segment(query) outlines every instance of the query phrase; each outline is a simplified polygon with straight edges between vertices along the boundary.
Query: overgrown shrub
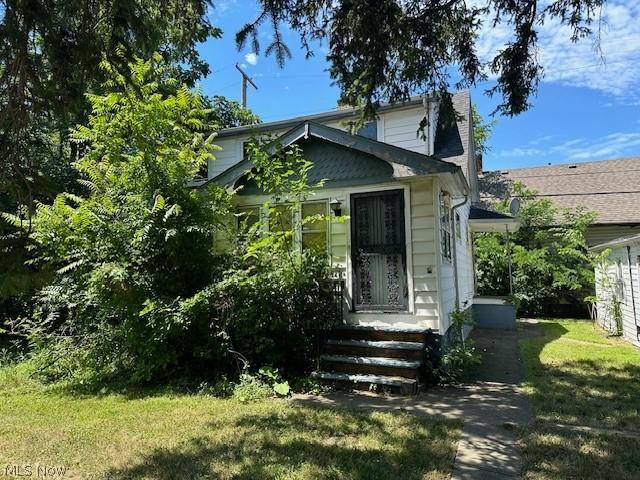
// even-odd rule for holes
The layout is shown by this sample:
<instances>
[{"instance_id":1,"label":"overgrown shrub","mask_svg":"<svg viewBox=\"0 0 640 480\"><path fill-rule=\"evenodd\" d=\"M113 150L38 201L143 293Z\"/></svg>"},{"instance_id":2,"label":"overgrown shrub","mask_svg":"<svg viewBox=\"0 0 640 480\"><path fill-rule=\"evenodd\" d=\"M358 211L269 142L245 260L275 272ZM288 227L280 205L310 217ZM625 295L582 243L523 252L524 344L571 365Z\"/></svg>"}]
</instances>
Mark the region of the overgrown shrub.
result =
<instances>
[{"instance_id":1,"label":"overgrown shrub","mask_svg":"<svg viewBox=\"0 0 640 480\"><path fill-rule=\"evenodd\" d=\"M207 120L209 114L199 94L176 84L159 65L159 56L147 62L140 61L131 66L131 80L126 80L105 63L107 95L89 97L93 109L87 126L78 127L72 134L84 154L76 165L83 178L86 195L59 194L51 205L38 204L30 232L38 268L53 274L52 282L36 296L37 308L32 322L22 325L33 347L38 351L36 358L43 376L52 380L63 378L144 382L188 374L219 370L225 360L227 345L222 324L212 321L211 311L215 303L213 285L227 266L213 254L214 227L230 209L230 194L217 187L199 191L188 187L188 182L212 156L215 147ZM4 216L16 226L30 224L17 217Z\"/></svg>"},{"instance_id":2,"label":"overgrown shrub","mask_svg":"<svg viewBox=\"0 0 640 480\"><path fill-rule=\"evenodd\" d=\"M105 63L107 95L89 97L93 108L87 127L78 127L72 134L84 154L76 165L83 177L84 195L60 194L51 205L39 204L28 234L39 271L51 272L52 282L37 294L35 315L11 327L29 340L38 374L45 381L67 380L85 385L110 381L136 383L214 380L216 376L238 373L229 349L244 353L252 366L271 365L286 375L302 373L311 367L316 326L330 322L335 313L327 254L302 250L293 243L294 230L307 221L319 221L316 217L301 220L288 229L263 231L254 226L249 234L241 236L230 256L214 253L215 230L229 227L233 194L217 186L197 190L187 186L216 150L208 121L211 116L199 94L176 84L159 65L159 57L131 65L131 80L126 80ZM314 186L307 184L307 174L312 165L303 158L300 148L273 149L257 142L249 148L255 164L255 181L272 198L266 205L275 213L274 203L286 201L291 209L312 194ZM16 229L28 222L18 216L4 215Z\"/></svg>"},{"instance_id":3,"label":"overgrown shrub","mask_svg":"<svg viewBox=\"0 0 640 480\"><path fill-rule=\"evenodd\" d=\"M317 185L308 185L308 172L312 166L297 146L277 150L275 155L258 142L249 144L248 153L256 168L251 175L261 190L272 198L264 205L275 225L289 225L289 228L271 228L266 231L257 224L250 227L239 239L233 255L233 267L225 272L225 278L217 285L233 348L246 356L251 365L272 365L289 377L304 374L312 368L316 353L318 329L327 329L335 320L337 312L327 251L303 250L294 241L295 234L306 222L329 221L323 215L299 218L298 213L301 203L311 196ZM288 221L278 221L283 214L288 217ZM280 205L275 209L276 199Z\"/></svg>"},{"instance_id":4,"label":"overgrown shrub","mask_svg":"<svg viewBox=\"0 0 640 480\"><path fill-rule=\"evenodd\" d=\"M535 316L588 313L583 299L593 293L594 283L593 265L585 237L586 230L594 218L594 214L583 211L569 211L555 208L549 199L538 198L535 191L525 188L520 182L513 185L512 196L519 198L522 205L518 215L521 225L518 231L510 234L508 243L505 234L489 233L475 235L475 243L477 292L482 295L509 295L509 254L511 254L513 282L513 295L519 314ZM508 199L495 204L496 210L508 213Z\"/></svg>"}]
</instances>

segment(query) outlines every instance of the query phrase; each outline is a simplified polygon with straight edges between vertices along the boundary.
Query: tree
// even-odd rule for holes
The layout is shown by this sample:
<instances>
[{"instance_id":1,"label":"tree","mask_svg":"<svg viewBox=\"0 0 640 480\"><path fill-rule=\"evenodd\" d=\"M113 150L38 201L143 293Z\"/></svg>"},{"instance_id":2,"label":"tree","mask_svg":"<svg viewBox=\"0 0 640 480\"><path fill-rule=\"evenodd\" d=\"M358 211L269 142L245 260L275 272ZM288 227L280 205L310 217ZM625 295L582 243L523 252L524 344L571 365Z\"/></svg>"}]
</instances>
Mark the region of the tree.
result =
<instances>
[{"instance_id":1,"label":"tree","mask_svg":"<svg viewBox=\"0 0 640 480\"><path fill-rule=\"evenodd\" d=\"M312 42L327 42L330 76L341 89L341 102L360 107L365 118L375 116L375 106L382 99L394 102L406 99L413 93L437 91L446 97L453 84L457 87L473 85L487 73L476 52L476 44L481 25L486 21L492 24L507 23L513 33L513 40L494 56L485 67L497 78L496 84L488 93L500 95L502 101L496 110L502 114L516 115L529 108L529 99L536 90L542 71L536 52L539 25L554 20L569 28L571 41L592 35L591 26L605 0L554 0L550 2L489 0L483 5L465 0L337 0L286 0L280 1L260 0L261 11L236 34L239 49L249 42L256 53L260 52L259 27L266 22L273 26L273 39L264 52L274 54L279 64L283 64L291 55L279 28L284 22L299 33L308 57L314 54ZM452 65L456 65L457 75L452 77Z\"/></svg>"},{"instance_id":2,"label":"tree","mask_svg":"<svg viewBox=\"0 0 640 480\"><path fill-rule=\"evenodd\" d=\"M551 315L561 313L558 309L562 304L575 313L586 312L585 298L592 294L594 282L593 266L585 237L586 229L595 218L595 214L581 210L573 211L555 208L549 199L536 197L536 192L525 187L520 183L514 183L510 197L494 204L498 211L509 213L509 199L516 196L521 202L519 213L520 228L507 239L504 234L477 234L475 241L477 291L483 295L505 295L509 293L509 254L512 260L513 291L520 313L531 315Z\"/></svg>"},{"instance_id":3,"label":"tree","mask_svg":"<svg viewBox=\"0 0 640 480\"><path fill-rule=\"evenodd\" d=\"M31 207L34 199L42 198L41 182L51 178L57 170L68 176L70 163L77 158L76 147L68 142L68 131L74 124L85 122L88 109L85 94L92 90L96 93L105 78L103 70L97 67L105 60L126 77L129 62L137 55L146 58L159 50L165 62L172 67L172 75L181 81L191 85L202 75L208 73L208 66L199 57L196 45L211 36L220 36L220 31L209 24L205 13L210 0L145 0L127 1L105 0L39 0L26 2L17 0L0 0L0 195L5 193L4 203L12 207L17 203ZM66 186L63 182L54 189L54 194Z\"/></svg>"},{"instance_id":4,"label":"tree","mask_svg":"<svg viewBox=\"0 0 640 480\"><path fill-rule=\"evenodd\" d=\"M83 176L84 195L61 193L50 206L38 203L29 236L39 269L51 273L52 281L36 295L35 327L30 332L42 333L54 352L64 351L62 360L56 358L52 365L68 362L64 368L75 374L83 368L92 375L104 376L128 370L133 380L148 380L185 364L195 368L203 361L219 358L222 347L209 322L208 293L220 267L213 250L215 227L230 209L229 196L222 188L212 186L206 191L190 189L187 183L211 157L214 150L212 128L207 119L211 114L200 95L170 78L160 56L156 55L149 61L138 60L129 66L127 78L105 61L101 64L107 78L104 86L105 94L88 96L93 109L86 126L78 126L72 133L74 141L84 146L84 154L75 165ZM25 225L25 219L4 214L16 226ZM175 94L160 93L173 89Z\"/></svg>"},{"instance_id":5,"label":"tree","mask_svg":"<svg viewBox=\"0 0 640 480\"><path fill-rule=\"evenodd\" d=\"M474 136L475 156L482 156L491 150L489 143L494 128L497 122L495 118L489 121L485 121L481 114L479 112L476 105L472 103L472 118L474 130Z\"/></svg>"},{"instance_id":6,"label":"tree","mask_svg":"<svg viewBox=\"0 0 640 480\"><path fill-rule=\"evenodd\" d=\"M217 130L218 129L261 123L259 117L249 109L242 106L239 102L230 100L222 96L214 96L212 99L204 97L207 104L211 111L211 120Z\"/></svg>"}]
</instances>

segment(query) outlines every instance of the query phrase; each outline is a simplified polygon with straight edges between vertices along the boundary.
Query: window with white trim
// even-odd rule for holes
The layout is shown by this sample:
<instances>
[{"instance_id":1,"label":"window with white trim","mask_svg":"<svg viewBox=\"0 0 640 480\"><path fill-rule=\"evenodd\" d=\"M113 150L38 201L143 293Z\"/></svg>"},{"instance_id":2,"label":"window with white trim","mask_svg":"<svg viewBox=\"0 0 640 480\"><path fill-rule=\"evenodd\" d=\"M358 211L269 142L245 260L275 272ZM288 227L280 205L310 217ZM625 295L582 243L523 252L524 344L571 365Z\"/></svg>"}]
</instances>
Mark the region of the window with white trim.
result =
<instances>
[{"instance_id":1,"label":"window with white trim","mask_svg":"<svg viewBox=\"0 0 640 480\"><path fill-rule=\"evenodd\" d=\"M451 213L450 196L445 192L441 192L440 197L440 229L441 251L443 258L450 261L452 257L451 240L452 242L451 221Z\"/></svg>"},{"instance_id":2,"label":"window with white trim","mask_svg":"<svg viewBox=\"0 0 640 480\"><path fill-rule=\"evenodd\" d=\"M295 229L290 240L298 248L305 250L314 249L320 251L328 251L328 205L327 201L304 202L299 208L292 208L292 204L279 204L271 206L265 214L264 228L268 228L270 232L287 232ZM260 222L260 207L254 206L238 208L237 224L240 234L244 233L254 224ZM308 219L312 217L323 217L302 223L299 219Z\"/></svg>"}]
</instances>

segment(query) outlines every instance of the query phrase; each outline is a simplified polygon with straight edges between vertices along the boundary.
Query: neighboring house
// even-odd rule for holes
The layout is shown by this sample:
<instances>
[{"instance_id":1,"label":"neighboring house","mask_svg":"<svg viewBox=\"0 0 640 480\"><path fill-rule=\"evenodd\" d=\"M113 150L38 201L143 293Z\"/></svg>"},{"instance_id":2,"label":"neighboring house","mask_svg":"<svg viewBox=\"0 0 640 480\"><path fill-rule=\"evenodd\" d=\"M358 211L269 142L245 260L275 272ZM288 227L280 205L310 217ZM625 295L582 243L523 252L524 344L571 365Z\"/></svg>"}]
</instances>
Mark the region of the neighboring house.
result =
<instances>
[{"instance_id":1,"label":"neighboring house","mask_svg":"<svg viewBox=\"0 0 640 480\"><path fill-rule=\"evenodd\" d=\"M640 348L640 233L601 244L591 249L596 252L601 252L609 248L610 253L596 269L597 320L603 327L612 332L620 334L627 340ZM619 309L615 308L615 303L619 304Z\"/></svg>"},{"instance_id":2,"label":"neighboring house","mask_svg":"<svg viewBox=\"0 0 640 480\"><path fill-rule=\"evenodd\" d=\"M513 182L521 182L527 187L536 191L538 196L551 199L556 207L574 209L580 206L597 214L596 219L587 232L588 245L595 245L624 236L640 233L640 204L640 157L635 157L593 162L573 163L526 168L513 168L490 172L481 173L479 179L480 196L483 203L488 204L495 200L509 195Z\"/></svg>"},{"instance_id":3,"label":"neighboring house","mask_svg":"<svg viewBox=\"0 0 640 480\"><path fill-rule=\"evenodd\" d=\"M266 134L278 137L278 145L298 144L313 165L309 181L325 180L324 187L297 212L301 216L323 213L331 216L332 221L295 234L301 249L313 244L325 245L335 273L344 283L344 320L350 326L329 348L324 367L330 374L353 375L347 379L356 382L359 374L369 374L362 382L391 384L389 378L403 378L403 371L415 384L419 368L412 351L418 341L437 344L447 339L451 311L470 308L474 301L474 282L471 231L517 229L516 220L471 207L472 202L478 199L476 160L474 154L469 93L461 92L453 95L453 103L459 117L454 125L447 126L439 117L438 101L434 98L414 99L402 104L381 106L376 121L367 123L355 136L346 132L344 122L354 118L354 109L341 109L311 116L253 126L232 128L220 132L217 143L222 149L209 166L209 180L227 186L242 187L236 197L238 209L268 228L267 212L260 207L268 199L246 175L253 167L249 158L244 158L244 144L251 136ZM347 221L339 221L331 210L338 208ZM426 127L422 133L417 132L420 121L426 117ZM226 248L221 237L218 248Z\"/></svg>"}]
</instances>

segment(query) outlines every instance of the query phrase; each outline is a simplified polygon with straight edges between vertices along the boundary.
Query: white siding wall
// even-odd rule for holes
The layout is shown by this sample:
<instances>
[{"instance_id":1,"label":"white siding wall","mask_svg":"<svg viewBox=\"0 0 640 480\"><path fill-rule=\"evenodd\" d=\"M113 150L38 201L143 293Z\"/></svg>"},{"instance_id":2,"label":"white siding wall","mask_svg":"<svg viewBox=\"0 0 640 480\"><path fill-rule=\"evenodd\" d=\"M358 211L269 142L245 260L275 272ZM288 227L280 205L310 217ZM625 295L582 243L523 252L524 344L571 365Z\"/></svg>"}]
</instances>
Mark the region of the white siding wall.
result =
<instances>
[{"instance_id":1,"label":"white siding wall","mask_svg":"<svg viewBox=\"0 0 640 480\"><path fill-rule=\"evenodd\" d=\"M438 319L437 263L436 258L436 220L434 206L433 183L431 179L412 184L410 194L410 211L412 247L412 270L414 294L414 312L426 322L436 323Z\"/></svg>"},{"instance_id":2,"label":"white siding wall","mask_svg":"<svg viewBox=\"0 0 640 480\"><path fill-rule=\"evenodd\" d=\"M455 232L455 213L452 220L452 240L455 244L456 265L460 308L464 309L469 307L473 304L474 286L473 257L472 244L469 239L469 229L468 220L470 208L470 202L454 210L460 215L461 234L459 239ZM455 293L454 266L453 261L444 258L441 253L440 230L439 226L436 237L438 244L439 282L441 319L440 324L440 333L445 334L450 325L449 314L456 309ZM439 204L439 187L434 193L434 201L437 208L437 218L440 219ZM454 197L451 202L453 207L463 201L463 197Z\"/></svg>"},{"instance_id":3,"label":"white siding wall","mask_svg":"<svg viewBox=\"0 0 640 480\"><path fill-rule=\"evenodd\" d=\"M396 111L388 112L380 116L382 135L380 141L409 150L427 155L427 144L418 133L419 124L425 115L424 108L420 107Z\"/></svg>"},{"instance_id":4,"label":"white siding wall","mask_svg":"<svg viewBox=\"0 0 640 480\"><path fill-rule=\"evenodd\" d=\"M459 291L461 308L471 307L475 289L472 242L470 238L469 226L468 221L470 209L470 200L465 205L457 209L461 219L461 234L459 240L456 235L456 246L457 264L459 283Z\"/></svg>"},{"instance_id":5,"label":"white siding wall","mask_svg":"<svg viewBox=\"0 0 640 480\"><path fill-rule=\"evenodd\" d=\"M348 308L351 304L352 279L349 254L351 238L349 218L350 194L377 191L387 189L405 189L405 209L407 241L408 285L410 289L408 313L357 313L345 312L345 318L348 322L366 325L390 325L429 328L439 331L438 318L438 286L436 247L436 234L433 198L433 179L427 178L407 184L397 182L346 189L322 189L313 197L313 201L337 198L342 201L342 214L347 220L343 222L333 217L329 229L329 254L335 275L344 279L346 284L345 294ZM239 205L260 205L267 199L262 196L237 196ZM220 249L224 249L229 241L221 236L220 241Z\"/></svg>"},{"instance_id":6,"label":"white siding wall","mask_svg":"<svg viewBox=\"0 0 640 480\"><path fill-rule=\"evenodd\" d=\"M611 288L606 284L614 284L618 278L618 263L621 267L622 292L621 305L623 320L623 337L633 344L640 347L637 330L636 323L640 324L640 267L639 263L640 249L640 243L631 243L631 266L629 262L626 246L620 246L613 249L608 259L604 270L596 270L596 292L598 299L598 321L605 329L616 332L616 325L608 310ZM634 297L636 312L637 319L634 319L633 302ZM607 283L605 275L610 279Z\"/></svg>"},{"instance_id":7,"label":"white siding wall","mask_svg":"<svg viewBox=\"0 0 640 480\"><path fill-rule=\"evenodd\" d=\"M221 150L214 152L215 159L209 160L208 167L208 178L212 178L218 175L237 163L242 159L242 142L249 137L243 136L242 137L224 138L214 141L215 144L219 146Z\"/></svg>"}]
</instances>

